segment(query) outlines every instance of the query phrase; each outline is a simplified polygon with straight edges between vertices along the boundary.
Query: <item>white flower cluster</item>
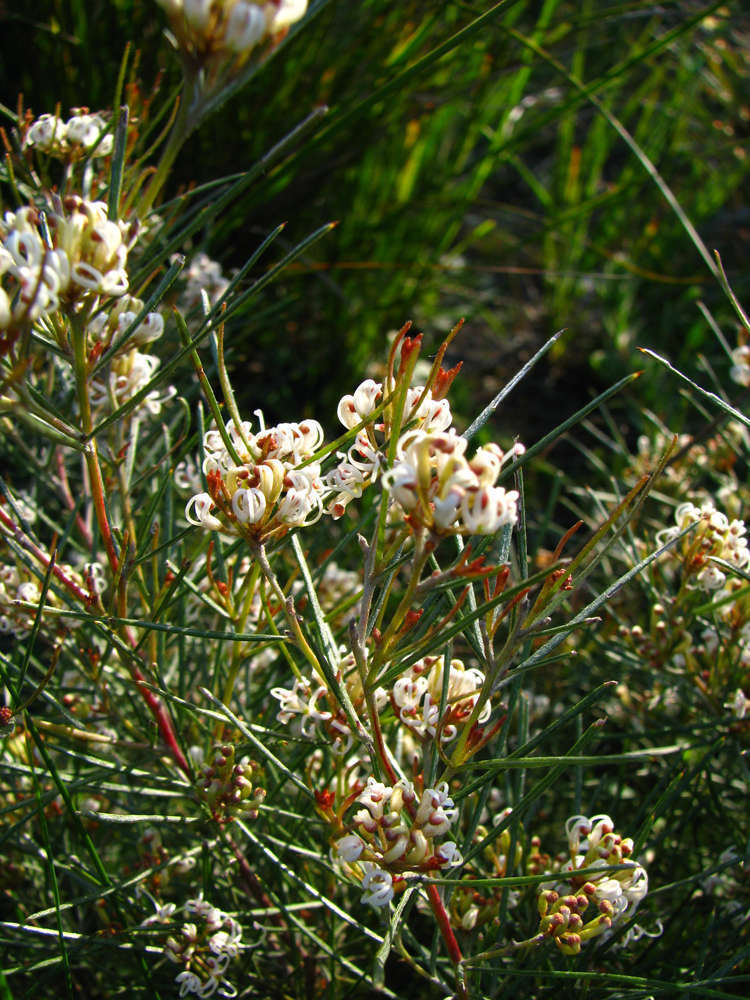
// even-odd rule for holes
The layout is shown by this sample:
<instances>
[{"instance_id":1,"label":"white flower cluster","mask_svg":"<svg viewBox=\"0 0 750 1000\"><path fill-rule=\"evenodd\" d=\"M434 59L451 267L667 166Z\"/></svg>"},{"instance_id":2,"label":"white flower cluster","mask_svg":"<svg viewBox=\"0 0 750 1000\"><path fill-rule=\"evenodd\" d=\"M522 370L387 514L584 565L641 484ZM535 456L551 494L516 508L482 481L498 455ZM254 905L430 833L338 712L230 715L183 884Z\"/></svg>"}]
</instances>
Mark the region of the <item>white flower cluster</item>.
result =
<instances>
[{"instance_id":1,"label":"white flower cluster","mask_svg":"<svg viewBox=\"0 0 750 1000\"><path fill-rule=\"evenodd\" d=\"M323 441L323 430L316 420L307 420L300 423L285 423L266 429L260 416L261 430L253 435L250 422L244 421L238 429L232 420L225 426L239 464L231 454L218 430L210 430L204 437L204 453L203 470L210 490L193 496L186 505L186 517L190 523L209 529L238 534L248 531L261 540L282 533L290 527L312 524L322 516L325 488L321 476L320 464L311 460Z\"/></svg>"},{"instance_id":2,"label":"white flower cluster","mask_svg":"<svg viewBox=\"0 0 750 1000\"><path fill-rule=\"evenodd\" d=\"M551 939L562 953L568 955L578 954L584 942L596 938L604 940L612 934L615 926L624 922L632 915L648 891L648 878L644 868L630 859L634 843L615 834L611 817L603 814L592 817L573 816L566 823L570 860L558 871L564 880L539 884L537 903L540 919L538 936L534 939L538 943L547 938ZM591 869L605 868L617 866L622 870L592 874ZM594 917L590 916L591 904L595 907ZM585 869L587 874L574 874Z\"/></svg>"},{"instance_id":3,"label":"white flower cluster","mask_svg":"<svg viewBox=\"0 0 750 1000\"><path fill-rule=\"evenodd\" d=\"M459 815L445 783L424 790L420 797L409 782L401 780L393 788L369 777L365 788L357 799L364 807L356 812L352 821L358 830L338 839L333 845L333 857L349 866L361 877L363 903L376 907L387 906L394 896L393 877L415 869L432 870L463 865L463 859L455 842L445 841L436 847L433 840L446 834Z\"/></svg>"},{"instance_id":4,"label":"white flower cluster","mask_svg":"<svg viewBox=\"0 0 750 1000\"><path fill-rule=\"evenodd\" d=\"M142 300L129 294L125 294L109 307L96 312L86 325L88 343L92 346L100 343L102 351L120 340L122 336L134 322L143 309L144 304ZM162 335L164 328L164 318L159 312L148 312L143 319L130 333L127 339L127 350L135 346L140 347L158 340Z\"/></svg>"},{"instance_id":5,"label":"white flower cluster","mask_svg":"<svg viewBox=\"0 0 750 1000\"><path fill-rule=\"evenodd\" d=\"M143 309L143 301L126 293L110 309L98 311L87 324L87 339L91 350L100 352L114 344L120 344L110 364L106 378L92 378L90 385L90 397L93 408L108 410L116 408L129 400L151 381L159 367L160 359L156 356L142 352L139 348L160 338L164 329L164 319L160 313L150 311L121 344L121 339ZM163 405L176 395L176 390L172 385L161 391L156 388L146 395L139 408L155 416L159 414Z\"/></svg>"},{"instance_id":6,"label":"white flower cluster","mask_svg":"<svg viewBox=\"0 0 750 1000\"><path fill-rule=\"evenodd\" d=\"M167 13L172 29L184 49L205 59L218 53L245 55L266 39L278 34L301 19L307 10L307 0L268 0L258 3L247 0L157 0Z\"/></svg>"},{"instance_id":7,"label":"white flower cluster","mask_svg":"<svg viewBox=\"0 0 750 1000\"><path fill-rule=\"evenodd\" d=\"M418 386L408 389L403 418L404 431L398 441L395 464L382 475L383 484L390 490L398 514L439 534L492 534L502 526L516 524L518 493L495 485L503 464L524 452L524 446L518 443L506 455L495 443L479 448L471 460L466 457L467 441L452 428L452 415L447 399L434 399L430 390ZM364 489L374 482L386 465L385 446L381 436L386 425L374 422L358 432L352 446L346 454L338 453L339 465L325 477L333 496L327 511L335 518L340 517L351 500L361 496ZM375 411L383 396L383 385L368 378L352 395L343 396L337 408L338 418L346 428L354 428Z\"/></svg>"},{"instance_id":8,"label":"white flower cluster","mask_svg":"<svg viewBox=\"0 0 750 1000\"><path fill-rule=\"evenodd\" d=\"M626 870L610 872L597 876L590 873L576 880L573 874L569 876L574 885L594 886L588 894L611 919L613 926L631 917L648 891L648 876L646 870L631 858L633 847L632 839L622 837L616 833L612 819L606 814L600 814L590 818L580 815L569 818L565 825L571 860L562 867L562 873L573 873L577 870L622 865L627 866Z\"/></svg>"},{"instance_id":9,"label":"white flower cluster","mask_svg":"<svg viewBox=\"0 0 750 1000\"><path fill-rule=\"evenodd\" d=\"M731 358L733 365L730 371L730 377L736 383L745 387L750 386L750 345L746 344L737 347L731 354Z\"/></svg>"},{"instance_id":10,"label":"white flower cluster","mask_svg":"<svg viewBox=\"0 0 750 1000\"><path fill-rule=\"evenodd\" d=\"M222 272L221 265L210 257L204 252L199 252L192 259L189 266L183 274L186 279L186 283L179 296L178 303L181 312L187 313L202 304L202 291L207 294L209 301L213 304L217 302L227 289L229 282Z\"/></svg>"},{"instance_id":11,"label":"white flower cluster","mask_svg":"<svg viewBox=\"0 0 750 1000\"><path fill-rule=\"evenodd\" d=\"M265 538L288 527L313 524L324 512L336 519L342 516L348 504L380 479L392 495L391 517L425 527L435 534L492 534L502 526L516 524L518 493L494 485L506 460L522 454L525 448L518 443L506 454L494 443L478 449L471 461L465 457L467 442L451 427L452 415L447 399L435 399L430 390L416 385L406 391L401 422L405 429L398 441L393 468L387 469L388 424L372 416L383 398L383 385L368 378L350 395L343 396L336 411L343 426L351 430L372 418L359 432L347 453L337 452L338 464L324 476L313 457L324 441L321 426L314 420L264 429L254 436L249 422L225 425L232 449L216 429L205 435L203 468L210 490L193 495L186 507L188 522L213 530L243 533L249 525L256 536Z\"/></svg>"},{"instance_id":12,"label":"white flower cluster","mask_svg":"<svg viewBox=\"0 0 750 1000\"><path fill-rule=\"evenodd\" d=\"M99 157L110 155L113 149L113 134L107 133L108 123L100 113L89 113L87 108L72 109L72 115L66 123L56 115L44 114L33 121L24 134L23 148L34 148L44 153L62 158L77 158L84 155L91 155Z\"/></svg>"},{"instance_id":13,"label":"white flower cluster","mask_svg":"<svg viewBox=\"0 0 750 1000\"><path fill-rule=\"evenodd\" d=\"M365 489L376 482L386 463L382 437L384 423L378 422L361 429L347 453L336 453L340 463L326 476L326 483L332 495L327 511L336 519L340 518L351 500L360 497ZM404 422L427 432L447 429L453 420L448 400L434 400L430 391L417 386L408 388L404 409ZM383 398L383 384L367 378L353 393L342 396L337 409L338 419L346 429L352 429L371 416Z\"/></svg>"},{"instance_id":14,"label":"white flower cluster","mask_svg":"<svg viewBox=\"0 0 750 1000\"><path fill-rule=\"evenodd\" d=\"M22 577L15 566L8 564L0 564L0 635L13 635L21 637L29 633L34 624L35 611L19 606L17 602L38 605L41 597L41 591L38 581Z\"/></svg>"},{"instance_id":15,"label":"white flower cluster","mask_svg":"<svg viewBox=\"0 0 750 1000\"><path fill-rule=\"evenodd\" d=\"M25 569L19 570L14 564L0 563L0 635L11 635L21 638L28 634L33 626L42 595L40 581ZM59 564L59 569L84 592L94 597L104 590L104 572L101 564L95 562L85 566L82 574L73 567L64 563ZM51 619L54 628L63 623L67 628L74 628L81 624L81 619L62 615L56 615ZM46 605L61 609L65 606L50 587L45 596Z\"/></svg>"},{"instance_id":16,"label":"white flower cluster","mask_svg":"<svg viewBox=\"0 0 750 1000\"><path fill-rule=\"evenodd\" d=\"M158 356L143 353L134 348L117 354L110 364L109 374L107 380L93 379L90 384L90 399L93 407L113 410L127 402L149 383L155 375L160 363ZM176 387L169 385L162 391L155 389L146 394L137 410L156 416L160 414L162 406L177 394Z\"/></svg>"},{"instance_id":17,"label":"white flower cluster","mask_svg":"<svg viewBox=\"0 0 750 1000\"><path fill-rule=\"evenodd\" d=\"M294 733L309 739L324 735L332 740L335 749L342 751L349 748L352 742L352 734L345 714L322 681L316 678L298 677L290 689L279 687L271 689L270 694L279 701L281 706L276 718L284 725L292 723ZM356 712L364 703L364 694L359 673L356 668L353 654L349 653L342 659L339 669L340 675ZM385 689L378 687L374 691L375 706L380 713L387 704L388 698Z\"/></svg>"},{"instance_id":18,"label":"white flower cluster","mask_svg":"<svg viewBox=\"0 0 750 1000\"><path fill-rule=\"evenodd\" d=\"M750 713L750 699L746 696L740 687L735 692L732 700L722 707L729 709L737 720L744 720ZM747 650L748 646L746 645L743 650L743 654Z\"/></svg>"},{"instance_id":19,"label":"white flower cluster","mask_svg":"<svg viewBox=\"0 0 750 1000\"><path fill-rule=\"evenodd\" d=\"M171 961L185 967L174 979L179 986L179 997L194 995L204 998L215 994L222 997L237 997L237 990L225 977L225 972L231 960L238 956L242 947L242 928L235 919L212 905L199 896L186 902L182 912L190 919L182 925L179 936L168 936L164 948L165 956ZM171 922L175 914L175 907L171 904L157 908L156 913L141 923L145 927Z\"/></svg>"},{"instance_id":20,"label":"white flower cluster","mask_svg":"<svg viewBox=\"0 0 750 1000\"><path fill-rule=\"evenodd\" d=\"M656 537L659 544L664 544L693 524L700 525L694 532L689 533L684 537L680 552L684 559L687 572L695 575L695 583L700 588L708 591L720 589L726 582L726 575L712 559L720 559L741 569L746 569L750 563L750 551L747 540L745 523L741 520L729 520L725 514L715 508L711 500L707 500L699 507L690 502L679 505L675 513L676 526L659 532Z\"/></svg>"},{"instance_id":21,"label":"white flower cluster","mask_svg":"<svg viewBox=\"0 0 750 1000\"><path fill-rule=\"evenodd\" d=\"M32 207L21 208L15 213L6 213L0 222L0 330L5 330L15 324L35 321L65 306L78 310L86 306L95 306L99 296L120 297L128 291L126 267L127 255L135 240L136 224L109 221L105 202L90 201L71 195L46 213L46 227L42 226L39 211Z\"/></svg>"},{"instance_id":22,"label":"white flower cluster","mask_svg":"<svg viewBox=\"0 0 750 1000\"><path fill-rule=\"evenodd\" d=\"M390 692L381 686L374 690L375 707L380 715L389 702L398 721L404 724L413 735L422 740L439 738L442 743L448 743L456 737L459 725L470 715L478 700L484 681L484 674L476 668L466 668L460 659L450 660L445 707L441 716L445 657L427 656L415 662L394 682ZM269 693L281 703L277 718L284 726L292 723L295 734L310 739L322 736L347 749L352 743L352 735L346 715L337 705L323 681L316 678L298 677L291 688L275 687ZM365 703L359 671L355 668L354 656L350 652L341 660L340 673L355 711ZM488 698L475 723L481 726L489 719L492 707Z\"/></svg>"},{"instance_id":23,"label":"white flower cluster","mask_svg":"<svg viewBox=\"0 0 750 1000\"><path fill-rule=\"evenodd\" d=\"M440 707L443 693L445 656L428 656L415 662L393 685L391 700L397 717L420 737L436 737L439 730L441 742L445 743L454 739L458 731L456 724L467 717L475 706L485 679L484 674L476 668L466 668L461 660L453 658L450 662L444 715L440 717ZM480 725L487 721L491 713L491 705L488 699L476 721Z\"/></svg>"}]
</instances>

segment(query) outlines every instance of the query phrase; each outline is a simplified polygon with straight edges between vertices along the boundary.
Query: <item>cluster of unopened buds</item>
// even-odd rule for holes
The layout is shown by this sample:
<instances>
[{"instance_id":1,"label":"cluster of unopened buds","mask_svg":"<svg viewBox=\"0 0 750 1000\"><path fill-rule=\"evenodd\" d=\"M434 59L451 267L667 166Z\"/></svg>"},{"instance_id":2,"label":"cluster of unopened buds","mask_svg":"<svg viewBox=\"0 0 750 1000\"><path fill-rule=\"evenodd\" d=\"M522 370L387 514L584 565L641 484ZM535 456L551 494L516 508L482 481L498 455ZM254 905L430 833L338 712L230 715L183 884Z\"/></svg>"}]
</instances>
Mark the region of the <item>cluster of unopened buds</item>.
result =
<instances>
[{"instance_id":1,"label":"cluster of unopened buds","mask_svg":"<svg viewBox=\"0 0 750 1000\"><path fill-rule=\"evenodd\" d=\"M699 507L690 502L682 503L675 512L676 526L659 532L656 539L659 544L664 544L677 536L691 525L696 525L695 530L686 534L682 540L678 553L682 560L685 573L698 588L709 591L721 588L726 583L726 575L714 560L719 559L740 569L746 569L750 563L750 556L744 520L734 520L730 521L724 513L716 509L711 500L707 500Z\"/></svg>"},{"instance_id":2,"label":"cluster of unopened buds","mask_svg":"<svg viewBox=\"0 0 750 1000\"><path fill-rule=\"evenodd\" d=\"M85 200L75 194L61 201L56 198L51 208L42 214L36 207L24 207L13 213L6 213L0 222L0 331L31 323L61 309L68 309L76 313L85 307L93 308L101 297L120 297L128 291L126 263L129 250L135 241L137 228L135 223L114 222L109 219L107 205L103 202Z\"/></svg>"},{"instance_id":3,"label":"cluster of unopened buds","mask_svg":"<svg viewBox=\"0 0 750 1000\"><path fill-rule=\"evenodd\" d=\"M209 490L193 496L186 505L186 517L191 524L232 534L249 535L258 541L282 534L291 527L312 524L323 514L324 485L321 478L320 464L311 460L323 440L323 430L316 420L282 424L265 429L261 418L261 430L256 434L252 433L250 423L244 420L238 428L231 420L226 426L227 441L218 430L210 430L204 437L203 470Z\"/></svg>"},{"instance_id":4,"label":"cluster of unopened buds","mask_svg":"<svg viewBox=\"0 0 750 1000\"><path fill-rule=\"evenodd\" d=\"M387 786L370 776L364 789L355 800L364 807L354 814L351 822L355 830L333 842L333 857L346 865L350 873L360 880L363 891L362 902L377 908L388 905L407 872L431 871L462 865L463 859L455 842L443 841L438 847L433 841L446 835L459 814L444 782L436 788L427 788L419 795L410 782L401 780L394 786Z\"/></svg>"},{"instance_id":5,"label":"cluster of unopened buds","mask_svg":"<svg viewBox=\"0 0 750 1000\"><path fill-rule=\"evenodd\" d=\"M242 928L236 920L200 897L188 900L181 912L187 919L180 928L179 936L172 935L167 938L164 947L165 956L174 963L185 967L174 979L179 986L179 997L194 995L201 997L208 997L214 994L224 997L237 997L237 990L224 976L230 962L238 956L242 947ZM156 909L156 913L142 922L141 927L147 927L173 923L176 912L175 904L167 904Z\"/></svg>"},{"instance_id":6,"label":"cluster of unopened buds","mask_svg":"<svg viewBox=\"0 0 750 1000\"><path fill-rule=\"evenodd\" d=\"M646 870L632 858L633 841L616 833L612 819L606 813L591 817L573 816L565 823L569 849L569 860L560 868L559 877L563 880L552 886L545 882L540 888L538 904L540 918L539 937L551 936L564 954L576 954L584 941L602 935L608 935L614 927L632 917L648 890L648 878ZM596 906L597 914L586 922L584 916L590 904ZM603 869L600 876L590 869ZM586 874L574 874L586 870ZM617 867L621 870L606 870Z\"/></svg>"},{"instance_id":7,"label":"cluster of unopened buds","mask_svg":"<svg viewBox=\"0 0 750 1000\"><path fill-rule=\"evenodd\" d=\"M101 113L91 113L85 108L72 109L72 115L66 122L54 114L44 114L32 121L24 131L22 144L24 149L33 148L48 155L71 160L87 156L103 157L109 155L113 148L113 135L107 131L108 123Z\"/></svg>"},{"instance_id":8,"label":"cluster of unopened buds","mask_svg":"<svg viewBox=\"0 0 750 1000\"><path fill-rule=\"evenodd\" d=\"M245 56L267 39L278 35L303 17L307 9L307 0L266 0L260 3L247 0L157 0L167 13L171 29L184 52L204 64L234 56Z\"/></svg>"},{"instance_id":9,"label":"cluster of unopened buds","mask_svg":"<svg viewBox=\"0 0 750 1000\"><path fill-rule=\"evenodd\" d=\"M206 804L215 820L222 823L231 822L234 818L241 817L252 819L256 817L258 808L265 798L265 791L259 787L254 787L252 783L253 771L253 764L235 762L235 751L231 743L215 746L210 761L203 764L197 779L197 785L199 796Z\"/></svg>"}]
</instances>

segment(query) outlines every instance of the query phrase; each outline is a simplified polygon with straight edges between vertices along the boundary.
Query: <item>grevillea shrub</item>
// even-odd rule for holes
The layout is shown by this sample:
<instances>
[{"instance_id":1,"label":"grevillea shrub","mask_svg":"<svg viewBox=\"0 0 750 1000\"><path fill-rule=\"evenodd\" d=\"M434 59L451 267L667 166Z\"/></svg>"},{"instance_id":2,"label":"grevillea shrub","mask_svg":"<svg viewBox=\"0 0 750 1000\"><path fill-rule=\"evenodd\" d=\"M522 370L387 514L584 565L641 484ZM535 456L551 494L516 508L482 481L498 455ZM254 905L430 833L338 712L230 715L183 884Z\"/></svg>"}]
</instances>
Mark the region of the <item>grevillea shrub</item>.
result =
<instances>
[{"instance_id":1,"label":"grevillea shrub","mask_svg":"<svg viewBox=\"0 0 750 1000\"><path fill-rule=\"evenodd\" d=\"M268 266L280 227L231 275L193 244L196 231L215 222L247 179L222 182L218 198L195 191L165 202L163 190L186 139L226 94L282 52L289 31L304 31L306 2L164 2L165 15L185 77L179 101L160 112L140 105L18 116L10 133L0 234L0 421L4 461L0 513L0 638L3 807L2 988L8 996L373 996L502 996L533 976L535 996L581 975L639 997L686 978L679 955L687 933L707 939L706 906L721 955L746 914L744 764L748 727L748 553L743 514L747 419L726 400L707 444L659 429L626 458L611 448L616 487L588 489L579 520L524 489L524 473L549 471L551 445L635 379L626 378L536 441L526 440L523 412L506 413L518 437L493 441L488 423L516 384L515 379L463 432L448 397L461 368L445 361L466 334L460 321L430 355L408 321L393 338L377 379L360 372L333 412L297 412L270 426L261 408L241 410L230 319L331 227L327 224ZM720 790L721 821L706 834L706 807L694 799L704 783ZM730 353L733 381L746 385L745 334ZM715 986L727 977L704 956L702 976ZM674 839L684 823L696 825L696 844ZM528 378L554 337L523 367Z\"/></svg>"}]
</instances>

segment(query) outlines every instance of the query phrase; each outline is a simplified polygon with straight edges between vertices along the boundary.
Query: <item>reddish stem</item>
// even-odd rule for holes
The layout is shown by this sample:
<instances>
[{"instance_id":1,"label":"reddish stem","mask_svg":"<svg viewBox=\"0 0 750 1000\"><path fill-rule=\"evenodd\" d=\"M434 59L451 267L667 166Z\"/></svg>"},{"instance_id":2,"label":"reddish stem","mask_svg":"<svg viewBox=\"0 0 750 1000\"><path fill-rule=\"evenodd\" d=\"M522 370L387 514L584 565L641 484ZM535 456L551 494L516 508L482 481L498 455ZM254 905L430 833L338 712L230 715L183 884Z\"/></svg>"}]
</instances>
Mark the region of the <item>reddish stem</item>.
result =
<instances>
[{"instance_id":1,"label":"reddish stem","mask_svg":"<svg viewBox=\"0 0 750 1000\"><path fill-rule=\"evenodd\" d=\"M130 670L139 692L151 711L157 723L162 738L169 748L174 759L183 772L189 777L191 772L186 758L178 742L171 718L160 700L150 688L146 686L145 677L137 666L131 665Z\"/></svg>"},{"instance_id":2,"label":"reddish stem","mask_svg":"<svg viewBox=\"0 0 750 1000\"><path fill-rule=\"evenodd\" d=\"M450 923L449 917L446 911L437 886L430 883L427 887L428 897L436 920L451 960L458 971L463 960L462 954ZM457 985L457 1000L467 1000L468 996L463 978L459 978Z\"/></svg>"},{"instance_id":3,"label":"reddish stem","mask_svg":"<svg viewBox=\"0 0 750 1000\"><path fill-rule=\"evenodd\" d=\"M12 532L17 543L37 559L44 567L48 568L52 558L32 541L13 521L0 507L0 522ZM73 596L87 607L91 602L91 596L79 587L77 583L68 576L62 568L55 564L52 571L55 578L67 588Z\"/></svg>"},{"instance_id":4,"label":"reddish stem","mask_svg":"<svg viewBox=\"0 0 750 1000\"><path fill-rule=\"evenodd\" d=\"M102 536L111 570L113 574L117 573L119 561L115 544L107 515L104 497L104 484L102 478L95 441L91 441L87 447L86 456L86 464L88 469L93 502L98 525Z\"/></svg>"}]
</instances>

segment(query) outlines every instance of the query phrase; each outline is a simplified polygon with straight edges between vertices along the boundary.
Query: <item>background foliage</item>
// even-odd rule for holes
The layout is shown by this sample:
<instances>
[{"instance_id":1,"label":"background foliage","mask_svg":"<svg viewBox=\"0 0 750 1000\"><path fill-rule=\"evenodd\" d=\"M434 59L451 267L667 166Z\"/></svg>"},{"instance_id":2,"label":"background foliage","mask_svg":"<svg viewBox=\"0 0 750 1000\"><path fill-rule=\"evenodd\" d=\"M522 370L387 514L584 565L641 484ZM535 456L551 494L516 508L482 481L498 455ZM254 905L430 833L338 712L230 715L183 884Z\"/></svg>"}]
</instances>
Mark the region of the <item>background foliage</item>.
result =
<instances>
[{"instance_id":1,"label":"background foliage","mask_svg":"<svg viewBox=\"0 0 750 1000\"><path fill-rule=\"evenodd\" d=\"M252 400L261 394L272 415L287 411L292 401L327 406L349 385L351 367L368 361L385 333L410 317L429 330L446 331L462 315L470 322L461 349L480 381L470 392L486 396L556 328L569 330L534 399L585 394L587 385L603 385L632 368L635 345L660 346L681 364L713 341L695 302L699 299L728 316L723 299L678 220L638 161L586 95L600 97L650 158L709 248L719 247L730 279L742 300L748 265L748 220L740 189L748 171L747 140L750 123L747 82L750 23L740 3L527 3L509 0L485 27L461 37L460 31L491 4L364 1L356 4L318 3L305 30L190 141L176 167L173 184L197 184L246 169L295 124L323 103L331 110L293 156L272 169L202 241L226 267L239 266L278 221L288 220L284 238L290 247L326 220L340 223L275 289L273 296L236 323L236 364ZM159 11L146 4L81 2L0 13L5 41L0 96L13 108L20 90L36 113L85 103L98 108L111 104L122 47L130 39L140 54L139 74L145 90L158 79L163 90L178 86L178 69L162 34ZM46 70L41 78L26 56L31 47ZM526 421L536 419L535 407L524 406Z\"/></svg>"}]
</instances>

